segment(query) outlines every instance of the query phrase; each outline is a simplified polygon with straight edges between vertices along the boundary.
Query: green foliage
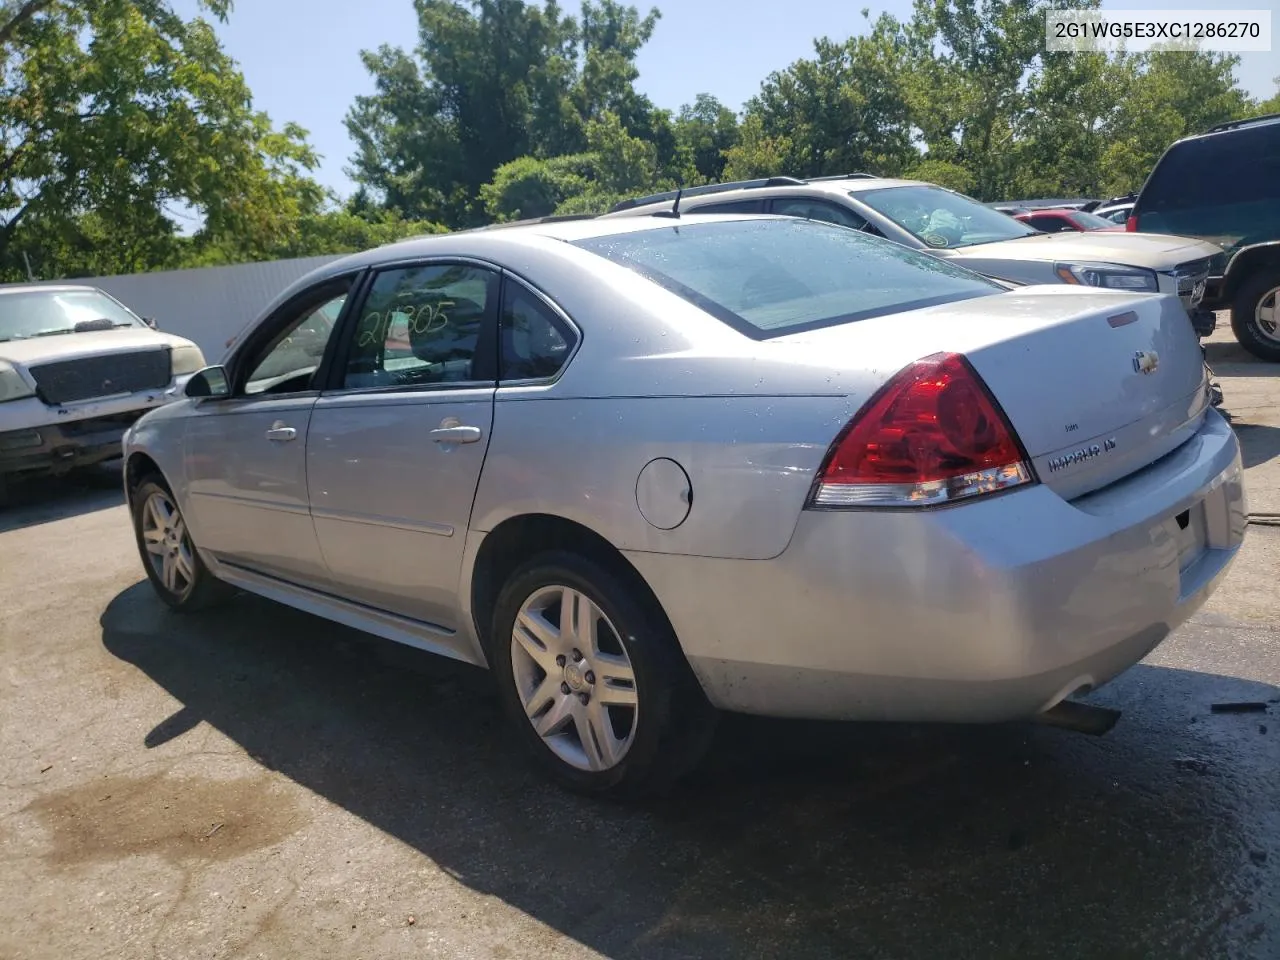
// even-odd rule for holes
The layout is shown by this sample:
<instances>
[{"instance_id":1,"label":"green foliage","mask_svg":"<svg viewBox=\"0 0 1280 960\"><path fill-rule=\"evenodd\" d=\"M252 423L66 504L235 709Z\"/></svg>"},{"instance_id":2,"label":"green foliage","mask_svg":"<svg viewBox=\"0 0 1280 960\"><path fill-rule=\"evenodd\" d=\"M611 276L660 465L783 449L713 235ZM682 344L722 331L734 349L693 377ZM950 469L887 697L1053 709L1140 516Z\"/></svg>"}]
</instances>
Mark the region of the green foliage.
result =
<instances>
[{"instance_id":1,"label":"green foliage","mask_svg":"<svg viewBox=\"0 0 1280 960\"><path fill-rule=\"evenodd\" d=\"M165 0L28 0L0 5L0 51L7 67L0 79L0 117L5 135L0 147L0 277L25 277L27 260L42 273L58 276L70 269L112 272L168 265L181 255L183 245L167 211L186 206L202 224L205 236L241 236L251 246L269 247L289 232L291 220L320 200L320 189L305 176L317 161L301 129L289 124L277 131L263 113L253 111L245 81L220 47L212 25L205 19L182 20ZM219 0L203 4L217 18L225 17L229 3Z\"/></svg>"},{"instance_id":2,"label":"green foliage","mask_svg":"<svg viewBox=\"0 0 1280 960\"><path fill-rule=\"evenodd\" d=\"M1137 188L1170 142L1225 120L1280 110L1280 96L1253 103L1234 82L1235 57L1204 53L1064 54L1043 51L1044 12L1055 7L1096 7L1099 0L915 0L909 20L882 15L851 40L815 40L813 55L767 76L740 116L707 93L672 114L637 91L637 56L659 25L659 14L612 0L584 0L573 17L554 0L414 0L420 31L412 51L388 46L361 54L375 89L354 101L345 121L357 147L349 171L359 188L345 205L314 182L315 155L303 129L256 112L243 78L219 45L214 26L228 15L231 0L201 0L201 16L185 20L167 0L0 0L0 280L25 277L28 263L41 277L103 274L355 250L422 233L556 213L600 212L627 196L705 182L784 174L802 176L865 171L924 179L988 200L1052 194L1109 195Z\"/></svg>"},{"instance_id":3,"label":"green foliage","mask_svg":"<svg viewBox=\"0 0 1280 960\"><path fill-rule=\"evenodd\" d=\"M975 178L966 168L953 162L926 157L905 174L906 178L930 182L964 194L970 194L974 188Z\"/></svg>"},{"instance_id":4,"label":"green foliage","mask_svg":"<svg viewBox=\"0 0 1280 960\"><path fill-rule=\"evenodd\" d=\"M723 178L727 159L727 152L737 144L739 135L737 115L713 96L703 93L697 95L693 104L684 104L674 122L674 130L677 143L693 166L696 183L716 182Z\"/></svg>"},{"instance_id":5,"label":"green foliage","mask_svg":"<svg viewBox=\"0 0 1280 960\"><path fill-rule=\"evenodd\" d=\"M636 52L650 37L659 17L656 10L642 17L635 8L607 0L583 2L581 19L565 16L553 0L540 7L517 0L416 0L420 41L413 55L387 46L362 56L375 81L375 94L358 98L345 121L357 148L350 171L357 182L402 214L464 227L484 222L489 203L508 213L524 206L497 198L512 180L506 172L502 186L482 192L505 164L525 156L543 159L590 150L590 125L615 116L625 129L655 146L661 161L669 167L676 159L675 137L668 117L634 89Z\"/></svg>"}]
</instances>

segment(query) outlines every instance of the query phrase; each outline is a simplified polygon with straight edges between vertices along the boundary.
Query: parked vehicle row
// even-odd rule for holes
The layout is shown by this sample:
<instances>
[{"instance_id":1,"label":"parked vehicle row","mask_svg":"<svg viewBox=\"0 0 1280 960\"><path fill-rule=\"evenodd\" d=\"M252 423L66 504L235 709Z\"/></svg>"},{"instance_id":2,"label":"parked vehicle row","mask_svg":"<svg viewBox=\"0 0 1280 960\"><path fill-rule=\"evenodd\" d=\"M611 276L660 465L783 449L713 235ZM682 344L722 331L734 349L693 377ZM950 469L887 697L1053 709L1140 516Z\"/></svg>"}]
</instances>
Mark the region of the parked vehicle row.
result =
<instances>
[{"instance_id":1,"label":"parked vehicle row","mask_svg":"<svg viewBox=\"0 0 1280 960\"><path fill-rule=\"evenodd\" d=\"M534 761L562 784L596 794L627 794L672 781L699 759L719 709L788 717L980 722L1040 717L1137 662L1207 599L1238 551L1245 527L1239 444L1211 404L1199 346L1178 297L1182 264L1204 260L1207 244L1158 237L1043 235L955 194L915 183L862 180L738 188L607 217L500 227L406 241L329 263L282 293L218 364L193 375L182 399L145 414L125 434L125 485L142 563L159 597L178 611L197 611L238 588L491 671L515 733ZM691 212L704 198L793 216ZM998 283L966 268L999 265L1034 285Z\"/></svg>"},{"instance_id":2,"label":"parked vehicle row","mask_svg":"<svg viewBox=\"0 0 1280 960\"><path fill-rule=\"evenodd\" d=\"M1200 334L1212 332L1214 316L1200 308L1212 261L1222 250L1210 242L1174 236L1135 236L1104 231L1046 233L960 194L928 183L863 176L855 178L822 178L808 182L784 177L702 187L681 191L680 210L692 213L770 213L824 220L895 241L991 277L1022 284L1059 283L1139 292L1176 294ZM621 203L606 217L648 216L672 205L677 193L673 191Z\"/></svg>"}]
</instances>

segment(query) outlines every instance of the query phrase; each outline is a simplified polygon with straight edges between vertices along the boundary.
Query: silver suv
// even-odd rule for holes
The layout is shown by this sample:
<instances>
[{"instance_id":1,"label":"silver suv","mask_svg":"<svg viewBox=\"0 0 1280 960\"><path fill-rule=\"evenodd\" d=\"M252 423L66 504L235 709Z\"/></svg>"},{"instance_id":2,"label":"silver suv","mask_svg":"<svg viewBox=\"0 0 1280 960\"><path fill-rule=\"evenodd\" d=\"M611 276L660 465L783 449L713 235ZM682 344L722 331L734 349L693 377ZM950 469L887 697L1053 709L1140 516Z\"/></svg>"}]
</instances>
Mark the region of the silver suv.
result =
<instances>
[{"instance_id":1,"label":"silver suv","mask_svg":"<svg viewBox=\"0 0 1280 960\"><path fill-rule=\"evenodd\" d=\"M1214 315L1200 310L1211 259L1222 251L1209 242L1171 236L1105 232L1043 233L959 193L925 182L854 175L803 180L784 176L685 189L680 196L681 213L766 213L829 221L876 235L954 262L984 275L1021 284L1063 283L1103 287L1134 292L1176 293L1202 337L1213 330ZM670 209L678 193L672 191L621 202L607 216L643 216Z\"/></svg>"}]
</instances>

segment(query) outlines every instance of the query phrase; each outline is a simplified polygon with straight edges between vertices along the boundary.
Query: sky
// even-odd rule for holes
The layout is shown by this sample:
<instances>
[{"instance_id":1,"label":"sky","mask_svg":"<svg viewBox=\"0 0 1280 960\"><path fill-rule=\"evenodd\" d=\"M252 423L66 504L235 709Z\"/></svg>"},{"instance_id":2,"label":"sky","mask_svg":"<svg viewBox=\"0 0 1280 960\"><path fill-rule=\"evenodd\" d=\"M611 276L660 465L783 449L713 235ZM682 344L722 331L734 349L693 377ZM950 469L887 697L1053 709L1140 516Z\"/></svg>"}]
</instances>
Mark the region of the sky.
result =
<instances>
[{"instance_id":1,"label":"sky","mask_svg":"<svg viewBox=\"0 0 1280 960\"><path fill-rule=\"evenodd\" d=\"M248 0L238 0L228 23L217 28L225 48L243 70L257 108L266 111L277 125L293 120L305 128L322 159L317 179L345 196L355 189L343 171L353 150L342 119L357 95L372 92L372 82L359 57L359 51L389 44L412 50L418 38L412 0ZM811 54L814 37L826 36L839 40L866 31L861 9L868 8L873 19L884 11L907 20L912 0L794 0L667 0L655 3L663 13L651 41L639 52L637 87L659 106L675 110L701 92L710 93L735 110L756 93L765 76ZM1280 72L1280 0L1234 0L1231 8L1272 10L1273 52L1244 54L1237 75L1242 86L1256 98L1268 98L1276 92L1275 78ZM1217 6L1205 0L1104 0L1103 9L1203 9ZM196 11L196 0L176 0L175 7L186 15ZM564 10L577 13L578 0L561 0Z\"/></svg>"}]
</instances>

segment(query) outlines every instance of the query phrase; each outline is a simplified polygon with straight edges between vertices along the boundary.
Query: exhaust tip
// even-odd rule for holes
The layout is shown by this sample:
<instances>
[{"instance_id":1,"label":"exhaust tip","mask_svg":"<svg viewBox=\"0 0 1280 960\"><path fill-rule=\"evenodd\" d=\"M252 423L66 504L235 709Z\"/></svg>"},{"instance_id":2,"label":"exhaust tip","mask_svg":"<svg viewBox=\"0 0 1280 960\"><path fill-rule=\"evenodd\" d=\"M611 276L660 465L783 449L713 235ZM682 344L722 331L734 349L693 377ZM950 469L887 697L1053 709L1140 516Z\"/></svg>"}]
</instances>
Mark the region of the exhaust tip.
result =
<instances>
[{"instance_id":1,"label":"exhaust tip","mask_svg":"<svg viewBox=\"0 0 1280 960\"><path fill-rule=\"evenodd\" d=\"M1037 715L1036 722L1093 736L1103 736L1114 727L1121 717L1121 711L1109 708L1068 700L1064 700Z\"/></svg>"}]
</instances>

